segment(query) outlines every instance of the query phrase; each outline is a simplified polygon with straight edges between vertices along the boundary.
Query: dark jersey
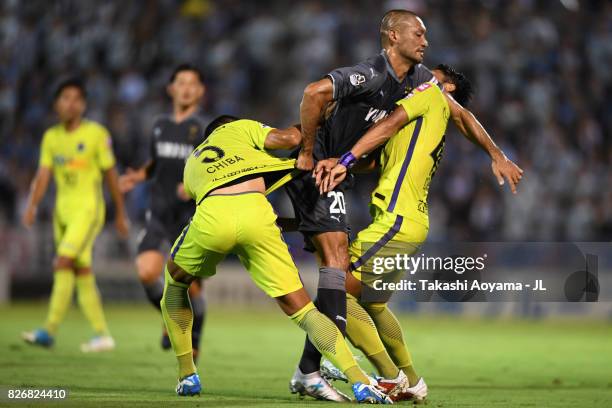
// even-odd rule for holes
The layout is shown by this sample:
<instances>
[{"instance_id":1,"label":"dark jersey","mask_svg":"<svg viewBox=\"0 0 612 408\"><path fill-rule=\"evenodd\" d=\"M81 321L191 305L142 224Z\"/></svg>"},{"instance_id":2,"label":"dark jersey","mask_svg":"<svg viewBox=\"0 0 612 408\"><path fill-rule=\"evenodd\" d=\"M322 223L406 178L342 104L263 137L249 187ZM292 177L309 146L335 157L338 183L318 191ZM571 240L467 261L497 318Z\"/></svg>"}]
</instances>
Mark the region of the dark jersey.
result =
<instances>
[{"instance_id":1,"label":"dark jersey","mask_svg":"<svg viewBox=\"0 0 612 408\"><path fill-rule=\"evenodd\" d=\"M203 142L206 123L204 119L196 115L191 116L180 123L175 122L170 115L158 118L153 127L150 149L150 158L153 163L148 175L151 185L150 209L153 215L164 219L168 212L187 210L195 208L192 202L183 202L177 196L177 185L183 181L183 171L186 159L197 145Z\"/></svg>"},{"instance_id":2,"label":"dark jersey","mask_svg":"<svg viewBox=\"0 0 612 408\"><path fill-rule=\"evenodd\" d=\"M330 115L318 130L314 152L315 159L319 160L330 157L338 157L349 150L374 123L388 115L395 107L395 103L421 84L430 80L433 75L425 66L418 64L409 71L403 81L399 81L387 59L386 55L383 50L379 55L370 58L354 66L335 69L327 75L333 82L333 96L335 105Z\"/></svg>"}]
</instances>

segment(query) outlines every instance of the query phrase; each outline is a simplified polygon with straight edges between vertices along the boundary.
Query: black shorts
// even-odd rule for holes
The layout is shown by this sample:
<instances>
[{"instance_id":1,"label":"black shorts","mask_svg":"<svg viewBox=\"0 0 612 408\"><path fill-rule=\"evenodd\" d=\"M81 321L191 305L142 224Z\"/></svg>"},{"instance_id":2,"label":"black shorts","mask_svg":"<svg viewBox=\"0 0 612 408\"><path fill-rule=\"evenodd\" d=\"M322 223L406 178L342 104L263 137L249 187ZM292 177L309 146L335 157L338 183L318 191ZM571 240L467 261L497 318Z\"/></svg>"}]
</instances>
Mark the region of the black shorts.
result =
<instances>
[{"instance_id":1,"label":"black shorts","mask_svg":"<svg viewBox=\"0 0 612 408\"><path fill-rule=\"evenodd\" d=\"M306 247L307 250L313 250L309 239L312 235L323 232L329 232L342 231L348 233L350 229L347 217L347 208L345 196L345 190L349 187L349 183L345 182L341 183L335 190L322 195L319 192L311 172L307 172L286 184L285 188L291 200L294 210L295 216L298 221L298 230L305 235Z\"/></svg>"},{"instance_id":2,"label":"black shorts","mask_svg":"<svg viewBox=\"0 0 612 408\"><path fill-rule=\"evenodd\" d=\"M138 245L137 254L151 250L162 251L164 243L172 245L189 221L194 211L177 210L169 211L159 214L150 211L147 211L145 228L141 232L138 239Z\"/></svg>"}]
</instances>

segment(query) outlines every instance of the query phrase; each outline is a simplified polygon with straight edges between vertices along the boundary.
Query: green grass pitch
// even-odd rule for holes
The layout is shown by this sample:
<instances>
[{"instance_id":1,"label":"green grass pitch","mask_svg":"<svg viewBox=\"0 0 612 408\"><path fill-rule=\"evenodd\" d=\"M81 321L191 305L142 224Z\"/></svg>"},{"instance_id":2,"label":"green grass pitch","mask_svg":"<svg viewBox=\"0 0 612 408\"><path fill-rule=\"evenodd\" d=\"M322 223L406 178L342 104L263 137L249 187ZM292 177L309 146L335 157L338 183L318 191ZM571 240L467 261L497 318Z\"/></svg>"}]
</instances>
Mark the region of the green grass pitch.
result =
<instances>
[{"instance_id":1,"label":"green grass pitch","mask_svg":"<svg viewBox=\"0 0 612 408\"><path fill-rule=\"evenodd\" d=\"M144 305L110 305L105 309L118 346L113 353L82 355L77 348L90 334L87 323L75 308L71 311L62 327L53 350L34 348L21 342L19 332L39 326L46 312L46 304L36 303L0 308L0 387L6 392L7 387L66 387L69 391L68 399L60 402L10 403L2 396L0 406L142 407L165 406L237 407L320 406L327 403L299 399L288 392L287 384L296 364L303 341L303 333L278 311L270 308L242 311L212 306L209 311L199 368L205 392L199 397L178 399L174 394L176 362L171 352L164 352L158 347L162 320L153 309ZM612 406L612 326L609 322L555 321L473 320L444 317L406 317L401 320L418 369L431 388L427 407L599 407Z\"/></svg>"}]
</instances>

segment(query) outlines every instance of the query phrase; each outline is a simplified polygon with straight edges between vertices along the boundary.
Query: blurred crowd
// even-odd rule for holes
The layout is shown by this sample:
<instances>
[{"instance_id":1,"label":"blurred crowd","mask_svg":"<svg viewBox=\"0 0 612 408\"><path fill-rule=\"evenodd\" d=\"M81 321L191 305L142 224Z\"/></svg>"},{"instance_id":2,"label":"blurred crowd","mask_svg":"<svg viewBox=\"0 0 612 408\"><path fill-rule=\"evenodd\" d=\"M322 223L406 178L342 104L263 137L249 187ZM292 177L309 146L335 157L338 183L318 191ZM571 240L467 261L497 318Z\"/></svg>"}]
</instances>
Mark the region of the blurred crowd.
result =
<instances>
[{"instance_id":1,"label":"blurred crowd","mask_svg":"<svg viewBox=\"0 0 612 408\"><path fill-rule=\"evenodd\" d=\"M52 87L61 76L75 72L84 76L88 90L88 116L110 128L120 167L135 166L145 160L153 119L170 108L164 89L172 67L185 61L197 64L205 73L207 92L201 111L209 117L226 112L280 126L299 121L299 104L304 87L335 67L350 65L380 51L378 27L382 13L391 8L408 8L418 13L426 23L429 43L425 63L431 67L443 61L468 75L477 88L470 108L508 155L526 171L517 196L495 184L488 157L464 138L449 124L445 154L430 191L431 240L609 240L612 236L612 105L608 103L612 82L612 3L605 1L486 0L476 1L319 1L315 0L254 2L241 0L43 1L4 0L0 5L0 218L4 224L16 224L37 164L39 144L45 128L54 122L51 103ZM348 201L353 204L355 224L362 225L368 220L367 199L376 177L359 180ZM139 221L146 205L146 189L129 196L131 215Z\"/></svg>"}]
</instances>

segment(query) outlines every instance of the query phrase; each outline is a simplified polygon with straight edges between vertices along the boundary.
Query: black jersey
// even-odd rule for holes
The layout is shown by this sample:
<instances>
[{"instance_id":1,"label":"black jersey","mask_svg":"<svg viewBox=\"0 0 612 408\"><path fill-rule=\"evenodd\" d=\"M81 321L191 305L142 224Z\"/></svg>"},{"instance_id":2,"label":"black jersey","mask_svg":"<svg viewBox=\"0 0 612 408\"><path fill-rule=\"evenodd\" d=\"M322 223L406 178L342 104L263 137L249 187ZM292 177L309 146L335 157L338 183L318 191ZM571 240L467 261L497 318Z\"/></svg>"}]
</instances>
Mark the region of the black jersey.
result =
<instances>
[{"instance_id":1,"label":"black jersey","mask_svg":"<svg viewBox=\"0 0 612 408\"><path fill-rule=\"evenodd\" d=\"M158 118L153 127L150 148L150 157L152 164L148 176L151 183L151 190L150 209L154 216L162 216L169 211L181 210L194 205L190 202L186 203L177 198L177 185L183 181L183 171L186 159L197 145L203 142L206 122L201 116L193 115L179 123L175 122L171 115Z\"/></svg>"},{"instance_id":2,"label":"black jersey","mask_svg":"<svg viewBox=\"0 0 612 408\"><path fill-rule=\"evenodd\" d=\"M412 89L429 80L434 76L426 67L421 64L414 66L407 74L403 81L399 81L388 60L384 49L381 53L351 67L336 68L327 75L333 82L333 97L335 105L330 115L318 130L316 140L314 152L315 159L319 160L330 157L338 157L349 150L374 123L388 115L395 107L395 102L406 96Z\"/></svg>"}]
</instances>

